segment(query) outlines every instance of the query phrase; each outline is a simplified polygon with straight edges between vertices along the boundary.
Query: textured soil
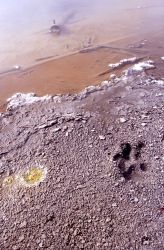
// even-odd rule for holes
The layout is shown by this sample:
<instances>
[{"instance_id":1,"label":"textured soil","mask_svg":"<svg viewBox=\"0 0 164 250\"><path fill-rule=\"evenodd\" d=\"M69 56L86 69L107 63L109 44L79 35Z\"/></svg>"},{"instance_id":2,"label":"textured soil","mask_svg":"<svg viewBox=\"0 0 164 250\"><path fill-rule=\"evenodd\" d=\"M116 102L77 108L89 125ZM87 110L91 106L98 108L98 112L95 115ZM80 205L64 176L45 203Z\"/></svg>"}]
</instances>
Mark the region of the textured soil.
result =
<instances>
[{"instance_id":1,"label":"textured soil","mask_svg":"<svg viewBox=\"0 0 164 250\"><path fill-rule=\"evenodd\" d=\"M38 249L65 250L77 249L116 250L164 250L164 199L163 195L164 185L164 154L163 150L164 136L164 96L163 86L144 74L142 76L132 75L127 79L113 80L110 87L105 85L97 91L84 91L78 95L69 95L61 98L61 102L55 102L56 98L46 102L32 104L8 111L0 116L0 176L1 180L0 199L0 249L7 250L25 249L30 250ZM7 176L14 176L34 166L41 166L47 170L46 178L37 185L28 186L19 184L18 177L11 183L5 184L4 181Z\"/></svg>"}]
</instances>

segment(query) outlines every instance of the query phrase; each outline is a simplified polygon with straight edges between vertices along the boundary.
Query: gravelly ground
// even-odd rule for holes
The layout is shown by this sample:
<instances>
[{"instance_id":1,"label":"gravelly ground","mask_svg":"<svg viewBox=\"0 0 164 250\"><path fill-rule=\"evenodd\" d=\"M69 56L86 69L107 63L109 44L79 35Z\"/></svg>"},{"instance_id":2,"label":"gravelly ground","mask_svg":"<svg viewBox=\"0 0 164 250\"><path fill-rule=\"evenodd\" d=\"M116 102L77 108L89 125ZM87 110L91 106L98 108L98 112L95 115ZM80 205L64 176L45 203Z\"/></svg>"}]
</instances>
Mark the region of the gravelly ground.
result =
<instances>
[{"instance_id":1,"label":"gravelly ground","mask_svg":"<svg viewBox=\"0 0 164 250\"><path fill-rule=\"evenodd\" d=\"M69 96L60 103L56 103L52 100L23 107L7 112L0 117L0 173L1 177L0 204L0 249L11 250L25 249L29 250L39 249L66 250L76 249L117 250L164 250L164 196L164 153L163 149L164 137L164 96L163 85L159 85L151 80L147 81L147 77L144 73L142 76L130 76L127 80L114 81L112 86L92 93L74 96ZM4 181L5 176L13 176L33 166L42 166L48 170L44 181L35 186L28 187L19 184L17 179L5 186Z\"/></svg>"}]
</instances>

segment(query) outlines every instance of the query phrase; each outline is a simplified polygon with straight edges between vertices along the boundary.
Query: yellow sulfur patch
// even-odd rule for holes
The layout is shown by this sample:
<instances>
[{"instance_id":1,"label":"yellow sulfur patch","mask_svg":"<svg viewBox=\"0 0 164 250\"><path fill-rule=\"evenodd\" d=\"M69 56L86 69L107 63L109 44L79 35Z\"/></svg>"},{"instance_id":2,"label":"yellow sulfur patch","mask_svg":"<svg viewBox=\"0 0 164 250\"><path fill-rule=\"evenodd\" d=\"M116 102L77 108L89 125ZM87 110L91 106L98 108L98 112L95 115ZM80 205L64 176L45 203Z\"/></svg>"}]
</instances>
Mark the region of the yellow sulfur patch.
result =
<instances>
[{"instance_id":1,"label":"yellow sulfur patch","mask_svg":"<svg viewBox=\"0 0 164 250\"><path fill-rule=\"evenodd\" d=\"M13 176L9 176L5 178L4 177L3 184L5 186L11 186L14 182L14 177Z\"/></svg>"},{"instance_id":2,"label":"yellow sulfur patch","mask_svg":"<svg viewBox=\"0 0 164 250\"><path fill-rule=\"evenodd\" d=\"M43 182L43 180L45 176L45 170L40 168L34 167L36 168L32 168L25 173L22 177L23 177L23 181L28 185L34 185L40 183L42 180Z\"/></svg>"}]
</instances>

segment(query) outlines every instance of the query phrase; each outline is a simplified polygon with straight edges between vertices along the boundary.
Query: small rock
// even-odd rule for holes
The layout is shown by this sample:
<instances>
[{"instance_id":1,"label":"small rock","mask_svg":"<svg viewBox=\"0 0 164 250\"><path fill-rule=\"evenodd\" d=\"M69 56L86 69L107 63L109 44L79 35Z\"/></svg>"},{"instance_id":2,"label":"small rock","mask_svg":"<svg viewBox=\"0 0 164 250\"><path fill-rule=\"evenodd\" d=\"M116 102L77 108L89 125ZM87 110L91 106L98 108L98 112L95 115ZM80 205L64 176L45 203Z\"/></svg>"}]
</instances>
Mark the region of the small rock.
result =
<instances>
[{"instance_id":1,"label":"small rock","mask_svg":"<svg viewBox=\"0 0 164 250\"><path fill-rule=\"evenodd\" d=\"M68 130L65 135L67 138L69 134Z\"/></svg>"},{"instance_id":2,"label":"small rock","mask_svg":"<svg viewBox=\"0 0 164 250\"><path fill-rule=\"evenodd\" d=\"M121 117L120 120L121 123L123 123L127 122L127 119L123 117Z\"/></svg>"},{"instance_id":3,"label":"small rock","mask_svg":"<svg viewBox=\"0 0 164 250\"><path fill-rule=\"evenodd\" d=\"M73 233L73 236L77 236L78 232L78 228L77 227Z\"/></svg>"},{"instance_id":4,"label":"small rock","mask_svg":"<svg viewBox=\"0 0 164 250\"><path fill-rule=\"evenodd\" d=\"M149 240L144 240L143 243L143 245L149 245Z\"/></svg>"},{"instance_id":5,"label":"small rock","mask_svg":"<svg viewBox=\"0 0 164 250\"><path fill-rule=\"evenodd\" d=\"M69 128L65 125L65 127L64 125L62 130L65 131Z\"/></svg>"},{"instance_id":6,"label":"small rock","mask_svg":"<svg viewBox=\"0 0 164 250\"><path fill-rule=\"evenodd\" d=\"M37 127L40 129L46 128L47 124L44 124Z\"/></svg>"},{"instance_id":7,"label":"small rock","mask_svg":"<svg viewBox=\"0 0 164 250\"><path fill-rule=\"evenodd\" d=\"M43 247L43 243L42 241L39 245L40 249L41 248Z\"/></svg>"},{"instance_id":8,"label":"small rock","mask_svg":"<svg viewBox=\"0 0 164 250\"><path fill-rule=\"evenodd\" d=\"M38 245L40 243L40 239L37 239L36 242Z\"/></svg>"},{"instance_id":9,"label":"small rock","mask_svg":"<svg viewBox=\"0 0 164 250\"><path fill-rule=\"evenodd\" d=\"M111 221L111 218L109 217L107 217L106 222L107 223Z\"/></svg>"},{"instance_id":10,"label":"small rock","mask_svg":"<svg viewBox=\"0 0 164 250\"><path fill-rule=\"evenodd\" d=\"M105 140L106 139L105 136L101 135L99 135L99 139L101 140Z\"/></svg>"},{"instance_id":11,"label":"small rock","mask_svg":"<svg viewBox=\"0 0 164 250\"><path fill-rule=\"evenodd\" d=\"M155 95L156 97L160 97L163 96L163 93L156 93Z\"/></svg>"},{"instance_id":12,"label":"small rock","mask_svg":"<svg viewBox=\"0 0 164 250\"><path fill-rule=\"evenodd\" d=\"M130 189L129 191L130 193L134 193L136 191L134 189Z\"/></svg>"},{"instance_id":13,"label":"small rock","mask_svg":"<svg viewBox=\"0 0 164 250\"><path fill-rule=\"evenodd\" d=\"M117 203L112 203L112 207L117 207Z\"/></svg>"},{"instance_id":14,"label":"small rock","mask_svg":"<svg viewBox=\"0 0 164 250\"><path fill-rule=\"evenodd\" d=\"M125 179L124 177L121 177L119 181L122 183L126 180Z\"/></svg>"},{"instance_id":15,"label":"small rock","mask_svg":"<svg viewBox=\"0 0 164 250\"><path fill-rule=\"evenodd\" d=\"M61 128L59 126L58 128L54 128L53 131L53 132L57 132L61 130Z\"/></svg>"},{"instance_id":16,"label":"small rock","mask_svg":"<svg viewBox=\"0 0 164 250\"><path fill-rule=\"evenodd\" d=\"M26 227L27 223L28 222L24 221L20 224L19 228L23 228Z\"/></svg>"},{"instance_id":17,"label":"small rock","mask_svg":"<svg viewBox=\"0 0 164 250\"><path fill-rule=\"evenodd\" d=\"M148 125L145 123L141 123L141 127L142 126L144 127Z\"/></svg>"},{"instance_id":18,"label":"small rock","mask_svg":"<svg viewBox=\"0 0 164 250\"><path fill-rule=\"evenodd\" d=\"M18 241L21 242L24 240L24 235L23 235L19 237Z\"/></svg>"},{"instance_id":19,"label":"small rock","mask_svg":"<svg viewBox=\"0 0 164 250\"><path fill-rule=\"evenodd\" d=\"M134 199L134 203L135 201L137 203L139 200L136 196Z\"/></svg>"},{"instance_id":20,"label":"small rock","mask_svg":"<svg viewBox=\"0 0 164 250\"><path fill-rule=\"evenodd\" d=\"M82 119L82 117L78 116L80 117L76 117L75 120L76 121L81 121Z\"/></svg>"},{"instance_id":21,"label":"small rock","mask_svg":"<svg viewBox=\"0 0 164 250\"><path fill-rule=\"evenodd\" d=\"M158 160L159 158L159 156L154 156L154 159Z\"/></svg>"}]
</instances>

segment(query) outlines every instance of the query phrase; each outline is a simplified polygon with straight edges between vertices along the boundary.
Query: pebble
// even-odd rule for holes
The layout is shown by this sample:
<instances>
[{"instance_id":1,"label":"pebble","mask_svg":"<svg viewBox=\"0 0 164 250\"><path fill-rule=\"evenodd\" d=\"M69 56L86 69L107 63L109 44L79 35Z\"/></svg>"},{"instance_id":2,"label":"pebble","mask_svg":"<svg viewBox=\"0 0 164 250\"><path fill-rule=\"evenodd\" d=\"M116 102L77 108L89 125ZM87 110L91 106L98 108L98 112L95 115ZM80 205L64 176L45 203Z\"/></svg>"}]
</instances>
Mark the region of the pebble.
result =
<instances>
[{"instance_id":1,"label":"pebble","mask_svg":"<svg viewBox=\"0 0 164 250\"><path fill-rule=\"evenodd\" d=\"M155 156L154 159L158 160L159 158L159 156Z\"/></svg>"},{"instance_id":2,"label":"pebble","mask_svg":"<svg viewBox=\"0 0 164 250\"><path fill-rule=\"evenodd\" d=\"M24 240L24 235L23 235L19 237L18 241L21 242Z\"/></svg>"},{"instance_id":3,"label":"pebble","mask_svg":"<svg viewBox=\"0 0 164 250\"><path fill-rule=\"evenodd\" d=\"M106 222L107 223L111 221L111 218L109 217L107 217Z\"/></svg>"},{"instance_id":4,"label":"pebble","mask_svg":"<svg viewBox=\"0 0 164 250\"><path fill-rule=\"evenodd\" d=\"M40 243L40 239L37 239L36 242L38 245Z\"/></svg>"},{"instance_id":5,"label":"pebble","mask_svg":"<svg viewBox=\"0 0 164 250\"><path fill-rule=\"evenodd\" d=\"M59 126L58 128L54 128L53 131L53 132L57 132L61 130L61 128Z\"/></svg>"},{"instance_id":6,"label":"pebble","mask_svg":"<svg viewBox=\"0 0 164 250\"><path fill-rule=\"evenodd\" d=\"M155 95L156 97L160 97L163 96L163 93L156 93Z\"/></svg>"},{"instance_id":7,"label":"pebble","mask_svg":"<svg viewBox=\"0 0 164 250\"><path fill-rule=\"evenodd\" d=\"M20 224L20 228L26 227L27 223L28 222L24 221Z\"/></svg>"},{"instance_id":8,"label":"pebble","mask_svg":"<svg viewBox=\"0 0 164 250\"><path fill-rule=\"evenodd\" d=\"M117 203L112 203L112 207L117 207Z\"/></svg>"},{"instance_id":9,"label":"pebble","mask_svg":"<svg viewBox=\"0 0 164 250\"><path fill-rule=\"evenodd\" d=\"M123 117L121 117L120 120L121 123L123 123L127 122L127 119Z\"/></svg>"},{"instance_id":10,"label":"pebble","mask_svg":"<svg viewBox=\"0 0 164 250\"><path fill-rule=\"evenodd\" d=\"M42 241L39 245L40 249L41 248L43 247L43 243Z\"/></svg>"},{"instance_id":11,"label":"pebble","mask_svg":"<svg viewBox=\"0 0 164 250\"><path fill-rule=\"evenodd\" d=\"M135 201L137 203L139 200L136 196L134 199L134 203Z\"/></svg>"},{"instance_id":12,"label":"pebble","mask_svg":"<svg viewBox=\"0 0 164 250\"><path fill-rule=\"evenodd\" d=\"M77 117L76 116L75 121L80 121L84 118L80 117Z\"/></svg>"},{"instance_id":13,"label":"pebble","mask_svg":"<svg viewBox=\"0 0 164 250\"><path fill-rule=\"evenodd\" d=\"M63 127L63 131L65 131L69 128L66 126L65 126Z\"/></svg>"},{"instance_id":14,"label":"pebble","mask_svg":"<svg viewBox=\"0 0 164 250\"><path fill-rule=\"evenodd\" d=\"M101 140L105 140L105 136L101 135L99 135L99 139Z\"/></svg>"},{"instance_id":15,"label":"pebble","mask_svg":"<svg viewBox=\"0 0 164 250\"><path fill-rule=\"evenodd\" d=\"M143 245L149 245L149 240L144 240L143 243Z\"/></svg>"},{"instance_id":16,"label":"pebble","mask_svg":"<svg viewBox=\"0 0 164 250\"><path fill-rule=\"evenodd\" d=\"M69 134L68 130L65 135L67 138Z\"/></svg>"},{"instance_id":17,"label":"pebble","mask_svg":"<svg viewBox=\"0 0 164 250\"><path fill-rule=\"evenodd\" d=\"M147 124L145 123L141 123L141 124L144 128Z\"/></svg>"},{"instance_id":18,"label":"pebble","mask_svg":"<svg viewBox=\"0 0 164 250\"><path fill-rule=\"evenodd\" d=\"M119 181L122 183L126 180L125 179L124 177L121 177Z\"/></svg>"}]
</instances>

